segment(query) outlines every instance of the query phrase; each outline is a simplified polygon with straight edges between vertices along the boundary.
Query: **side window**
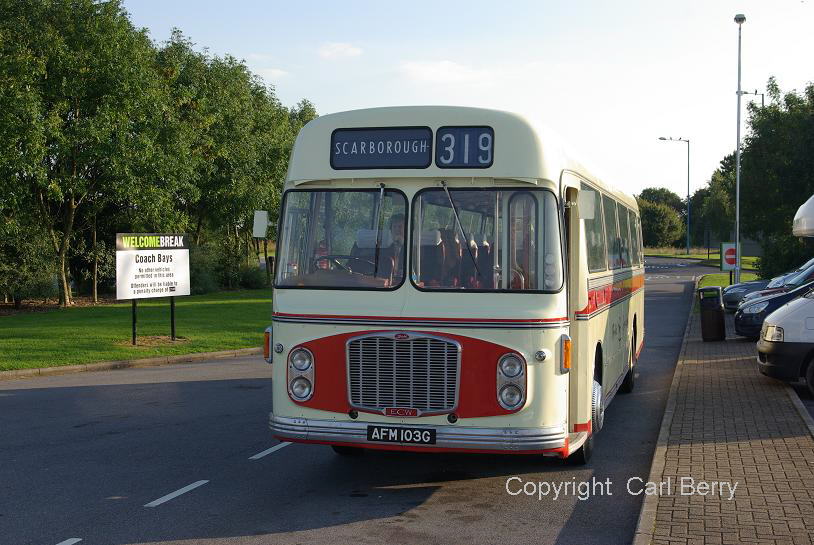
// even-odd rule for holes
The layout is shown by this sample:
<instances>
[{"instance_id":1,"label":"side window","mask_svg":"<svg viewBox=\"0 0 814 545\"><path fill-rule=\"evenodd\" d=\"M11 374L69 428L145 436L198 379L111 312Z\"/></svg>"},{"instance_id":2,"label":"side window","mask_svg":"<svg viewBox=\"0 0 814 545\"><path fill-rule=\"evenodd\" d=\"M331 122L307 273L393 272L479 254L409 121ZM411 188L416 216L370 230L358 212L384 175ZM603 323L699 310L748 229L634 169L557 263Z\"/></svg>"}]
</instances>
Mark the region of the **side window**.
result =
<instances>
[{"instance_id":1,"label":"side window","mask_svg":"<svg viewBox=\"0 0 814 545\"><path fill-rule=\"evenodd\" d=\"M602 198L601 193L583 184L581 190L592 196L594 213L593 219L584 219L585 232L587 248L587 257L589 272L605 271L607 267L607 260L605 240L602 219Z\"/></svg>"},{"instance_id":2,"label":"side window","mask_svg":"<svg viewBox=\"0 0 814 545\"><path fill-rule=\"evenodd\" d=\"M622 259L619 237L616 218L616 202L609 196L603 195L602 199L603 203L604 221L605 225L606 243L608 251L607 258L608 268L613 269L620 268Z\"/></svg>"},{"instance_id":3,"label":"side window","mask_svg":"<svg viewBox=\"0 0 814 545\"><path fill-rule=\"evenodd\" d=\"M630 250L631 246L631 239L629 227L629 222L628 209L624 206L617 203L618 219L620 234L621 258L621 267L631 267L631 254Z\"/></svg>"},{"instance_id":4,"label":"side window","mask_svg":"<svg viewBox=\"0 0 814 545\"><path fill-rule=\"evenodd\" d=\"M645 260L644 255L643 237L642 233L641 220L640 216L637 220L637 226L640 254L640 263L643 264Z\"/></svg>"},{"instance_id":5,"label":"side window","mask_svg":"<svg viewBox=\"0 0 814 545\"><path fill-rule=\"evenodd\" d=\"M632 260L635 265L641 265L641 257L639 239L638 219L632 210L628 210L629 218L629 222L631 237L631 256Z\"/></svg>"}]
</instances>

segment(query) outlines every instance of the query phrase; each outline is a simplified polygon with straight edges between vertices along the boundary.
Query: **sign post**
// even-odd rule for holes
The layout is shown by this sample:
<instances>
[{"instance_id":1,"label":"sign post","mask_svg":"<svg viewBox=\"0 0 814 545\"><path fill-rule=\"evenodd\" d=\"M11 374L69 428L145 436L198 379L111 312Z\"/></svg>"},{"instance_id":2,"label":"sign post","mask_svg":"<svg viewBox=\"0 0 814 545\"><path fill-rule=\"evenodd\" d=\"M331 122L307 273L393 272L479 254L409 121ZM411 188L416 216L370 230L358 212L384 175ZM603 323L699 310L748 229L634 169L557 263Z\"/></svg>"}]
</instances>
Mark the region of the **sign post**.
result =
<instances>
[{"instance_id":1,"label":"sign post","mask_svg":"<svg viewBox=\"0 0 814 545\"><path fill-rule=\"evenodd\" d=\"M176 341L175 314L175 296L190 295L189 250L186 234L170 234L138 233L126 234L118 233L116 237L116 278L117 300L131 299L132 303L132 344L137 345L137 300L143 298L170 297L171 340Z\"/></svg>"}]
</instances>

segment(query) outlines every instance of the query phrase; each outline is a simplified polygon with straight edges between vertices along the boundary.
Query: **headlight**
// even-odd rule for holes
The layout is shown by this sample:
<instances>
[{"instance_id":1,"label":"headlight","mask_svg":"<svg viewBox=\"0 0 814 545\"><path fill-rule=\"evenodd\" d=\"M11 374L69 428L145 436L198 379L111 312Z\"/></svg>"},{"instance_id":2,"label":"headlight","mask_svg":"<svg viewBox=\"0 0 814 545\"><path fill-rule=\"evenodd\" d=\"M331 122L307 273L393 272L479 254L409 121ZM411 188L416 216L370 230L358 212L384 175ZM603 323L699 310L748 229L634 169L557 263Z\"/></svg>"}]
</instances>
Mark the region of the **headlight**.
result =
<instances>
[{"instance_id":1,"label":"headlight","mask_svg":"<svg viewBox=\"0 0 814 545\"><path fill-rule=\"evenodd\" d=\"M289 384L289 390L294 397L301 400L307 399L310 395L312 390L312 386L310 381L303 377L297 377Z\"/></svg>"},{"instance_id":2,"label":"headlight","mask_svg":"<svg viewBox=\"0 0 814 545\"><path fill-rule=\"evenodd\" d=\"M504 407L511 409L519 405L523 397L522 392L519 387L513 384L510 384L503 387L500 392L500 399Z\"/></svg>"},{"instance_id":3,"label":"headlight","mask_svg":"<svg viewBox=\"0 0 814 545\"><path fill-rule=\"evenodd\" d=\"M771 325L766 327L764 334L764 340L772 342L783 342L784 338L784 332L782 327Z\"/></svg>"},{"instance_id":4,"label":"headlight","mask_svg":"<svg viewBox=\"0 0 814 545\"><path fill-rule=\"evenodd\" d=\"M727 290L723 290L727 293L734 294L743 293L747 291L747 289L745 288L733 288L735 289Z\"/></svg>"},{"instance_id":5,"label":"headlight","mask_svg":"<svg viewBox=\"0 0 814 545\"><path fill-rule=\"evenodd\" d=\"M311 367L313 360L311 353L307 350L303 348L300 348L293 351L290 356L291 365L298 371L306 371Z\"/></svg>"},{"instance_id":6,"label":"headlight","mask_svg":"<svg viewBox=\"0 0 814 545\"><path fill-rule=\"evenodd\" d=\"M759 313L766 309L769 303L767 302L762 302L752 305L746 306L742 309L744 314L754 314Z\"/></svg>"},{"instance_id":7,"label":"headlight","mask_svg":"<svg viewBox=\"0 0 814 545\"><path fill-rule=\"evenodd\" d=\"M504 376L508 378L514 378L521 374L523 370L523 363L518 357L512 354L509 354L502 357L499 363L499 369Z\"/></svg>"}]
</instances>

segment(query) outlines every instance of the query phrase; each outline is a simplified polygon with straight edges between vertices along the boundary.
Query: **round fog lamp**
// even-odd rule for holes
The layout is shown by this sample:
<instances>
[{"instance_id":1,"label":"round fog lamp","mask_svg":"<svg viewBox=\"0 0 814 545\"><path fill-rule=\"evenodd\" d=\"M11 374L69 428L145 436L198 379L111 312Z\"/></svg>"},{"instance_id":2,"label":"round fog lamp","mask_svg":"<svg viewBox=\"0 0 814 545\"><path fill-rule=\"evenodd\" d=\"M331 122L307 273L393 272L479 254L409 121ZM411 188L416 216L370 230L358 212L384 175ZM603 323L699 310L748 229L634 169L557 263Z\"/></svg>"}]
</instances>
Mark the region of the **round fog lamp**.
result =
<instances>
[{"instance_id":1,"label":"round fog lamp","mask_svg":"<svg viewBox=\"0 0 814 545\"><path fill-rule=\"evenodd\" d=\"M500 399L504 406L508 408L514 408L522 401L522 393L519 387L515 385L507 385L500 390Z\"/></svg>"},{"instance_id":2,"label":"round fog lamp","mask_svg":"<svg viewBox=\"0 0 814 545\"><path fill-rule=\"evenodd\" d=\"M508 378L514 378L521 374L523 367L522 361L516 356L512 355L508 355L501 358L499 365L501 373Z\"/></svg>"},{"instance_id":3,"label":"round fog lamp","mask_svg":"<svg viewBox=\"0 0 814 545\"><path fill-rule=\"evenodd\" d=\"M290 384L290 390L293 396L298 399L305 399L309 397L312 390L312 386L309 380L303 377L296 377Z\"/></svg>"},{"instance_id":4,"label":"round fog lamp","mask_svg":"<svg viewBox=\"0 0 814 545\"><path fill-rule=\"evenodd\" d=\"M312 357L309 351L305 349L300 348L293 351L290 357L290 360L293 367L299 371L305 371L311 367L312 363Z\"/></svg>"}]
</instances>

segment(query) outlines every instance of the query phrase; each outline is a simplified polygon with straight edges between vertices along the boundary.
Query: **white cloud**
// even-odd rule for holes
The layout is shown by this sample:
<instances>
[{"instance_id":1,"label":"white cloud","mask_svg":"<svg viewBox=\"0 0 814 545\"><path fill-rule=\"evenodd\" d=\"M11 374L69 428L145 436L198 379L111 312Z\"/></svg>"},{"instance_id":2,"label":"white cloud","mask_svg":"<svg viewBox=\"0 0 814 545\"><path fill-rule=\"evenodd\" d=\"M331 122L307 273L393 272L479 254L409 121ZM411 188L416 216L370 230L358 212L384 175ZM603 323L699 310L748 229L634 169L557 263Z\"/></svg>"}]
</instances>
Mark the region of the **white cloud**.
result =
<instances>
[{"instance_id":1,"label":"white cloud","mask_svg":"<svg viewBox=\"0 0 814 545\"><path fill-rule=\"evenodd\" d=\"M356 57L362 54L363 50L359 47L353 45L349 43L339 42L329 42L331 43L326 43L319 47L318 52L319 56L325 59L330 59L330 60L343 58Z\"/></svg>"},{"instance_id":2,"label":"white cloud","mask_svg":"<svg viewBox=\"0 0 814 545\"><path fill-rule=\"evenodd\" d=\"M278 80L287 76L291 74L283 69L268 67L270 68L260 68L255 70L255 72L265 79L270 80Z\"/></svg>"},{"instance_id":3,"label":"white cloud","mask_svg":"<svg viewBox=\"0 0 814 545\"><path fill-rule=\"evenodd\" d=\"M409 79L415 81L423 83L457 84L462 83L484 83L493 79L494 74L491 70L476 69L448 60L438 61L406 61L400 64L400 72Z\"/></svg>"}]
</instances>

